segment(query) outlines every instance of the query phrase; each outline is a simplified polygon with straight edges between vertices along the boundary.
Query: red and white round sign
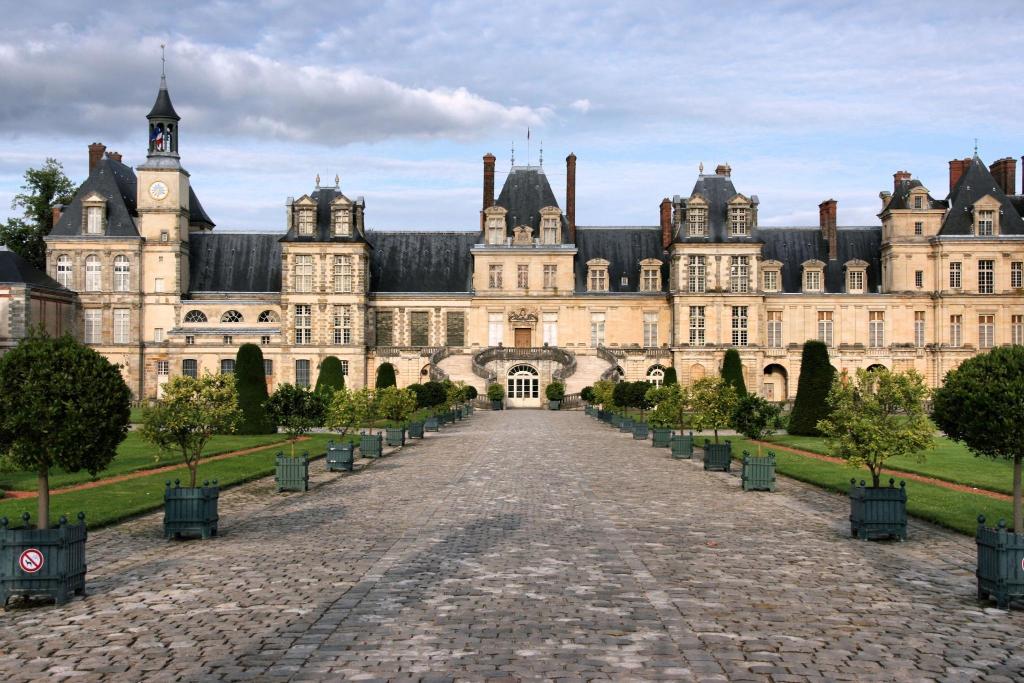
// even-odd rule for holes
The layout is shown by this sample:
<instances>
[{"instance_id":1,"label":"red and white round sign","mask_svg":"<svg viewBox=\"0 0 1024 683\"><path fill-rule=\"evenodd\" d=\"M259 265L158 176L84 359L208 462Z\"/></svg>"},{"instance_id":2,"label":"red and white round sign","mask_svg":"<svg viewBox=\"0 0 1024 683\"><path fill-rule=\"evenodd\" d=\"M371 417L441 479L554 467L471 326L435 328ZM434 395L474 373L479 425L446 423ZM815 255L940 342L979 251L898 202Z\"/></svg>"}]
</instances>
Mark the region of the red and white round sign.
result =
<instances>
[{"instance_id":1,"label":"red and white round sign","mask_svg":"<svg viewBox=\"0 0 1024 683\"><path fill-rule=\"evenodd\" d=\"M40 550L34 548L30 548L23 551L20 556L18 561L20 569L27 573L34 574L41 570L44 563L44 557Z\"/></svg>"}]
</instances>

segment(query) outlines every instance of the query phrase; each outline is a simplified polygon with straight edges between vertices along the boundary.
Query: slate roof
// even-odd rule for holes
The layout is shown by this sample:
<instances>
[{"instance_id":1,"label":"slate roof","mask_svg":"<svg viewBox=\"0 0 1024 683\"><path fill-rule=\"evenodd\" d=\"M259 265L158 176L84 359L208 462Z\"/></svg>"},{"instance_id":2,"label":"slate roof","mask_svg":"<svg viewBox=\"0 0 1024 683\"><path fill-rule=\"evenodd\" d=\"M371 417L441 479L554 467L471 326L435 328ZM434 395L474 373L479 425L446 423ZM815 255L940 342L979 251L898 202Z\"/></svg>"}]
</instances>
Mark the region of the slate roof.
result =
<instances>
[{"instance_id":1,"label":"slate roof","mask_svg":"<svg viewBox=\"0 0 1024 683\"><path fill-rule=\"evenodd\" d=\"M885 210L899 210L912 208L909 201L910 197L910 191L917 187L923 187L922 181L915 179L901 180L899 186L894 191L889 202L886 206ZM925 209L944 209L948 206L946 200L936 200L929 193L927 197L929 205Z\"/></svg>"},{"instance_id":2,"label":"slate roof","mask_svg":"<svg viewBox=\"0 0 1024 683\"><path fill-rule=\"evenodd\" d=\"M338 197L344 195L339 189L332 187L328 188L318 188L308 195L316 204L316 223L313 236L301 236L297 233L298 228L297 221L293 221L292 228L283 236L282 241L293 242L338 242L349 243L366 241L365 236L359 232L355 223L355 212L353 211L351 236L337 236L333 234L331 203ZM353 207L356 203L362 199L353 201Z\"/></svg>"},{"instance_id":3,"label":"slate roof","mask_svg":"<svg viewBox=\"0 0 1024 683\"><path fill-rule=\"evenodd\" d=\"M506 217L507 236L514 237L513 228L525 224L533 229L533 237L540 237L540 209L549 206L559 207L558 203L542 168L534 166L518 166L513 168L506 178L495 204L508 210ZM566 218L561 216L563 243L571 243Z\"/></svg>"},{"instance_id":4,"label":"slate roof","mask_svg":"<svg viewBox=\"0 0 1024 683\"><path fill-rule=\"evenodd\" d=\"M951 192L948 199L950 208L939 231L939 235L972 235L974 230L973 203L989 194L1000 203L999 234L1010 235L1024 234L1024 221L1014 205L994 179L985 164L975 156Z\"/></svg>"},{"instance_id":5,"label":"slate roof","mask_svg":"<svg viewBox=\"0 0 1024 683\"><path fill-rule=\"evenodd\" d=\"M867 274L867 292L877 292L881 281L880 249L881 245L881 227L837 227L837 259L830 261L828 257L828 246L819 227L766 227L755 230L755 240L765 243L762 252L763 258L782 262L781 283L782 292L799 293L802 288L802 263L814 259L825 262L825 293L842 293L845 289L845 275L844 266L849 260L859 259L868 263Z\"/></svg>"},{"instance_id":6,"label":"slate roof","mask_svg":"<svg viewBox=\"0 0 1024 683\"><path fill-rule=\"evenodd\" d=\"M20 255L0 244L0 284L21 284L33 287L55 290L71 294L70 290L63 287L55 280L33 266Z\"/></svg>"},{"instance_id":7,"label":"slate roof","mask_svg":"<svg viewBox=\"0 0 1024 683\"><path fill-rule=\"evenodd\" d=\"M195 232L189 236L190 262L189 292L281 292L281 268L282 254L279 233Z\"/></svg>"},{"instance_id":8,"label":"slate roof","mask_svg":"<svg viewBox=\"0 0 1024 683\"><path fill-rule=\"evenodd\" d=\"M575 263L575 292L585 293L587 289L587 261L598 258L609 261L609 292L640 292L640 261L649 258L662 260L662 292L668 289L668 259L662 246L660 226L629 226L617 227L577 226L576 235L577 253ZM623 287L620 280L624 276L628 276L628 285Z\"/></svg>"},{"instance_id":9,"label":"slate roof","mask_svg":"<svg viewBox=\"0 0 1024 683\"><path fill-rule=\"evenodd\" d=\"M367 240L373 250L371 258L371 292L470 292L472 288L472 270L473 260L470 250L479 240L479 233L475 231L445 232L423 231L367 231Z\"/></svg>"},{"instance_id":10,"label":"slate roof","mask_svg":"<svg viewBox=\"0 0 1024 683\"><path fill-rule=\"evenodd\" d=\"M747 243L758 241L752 236L738 237L729 235L728 224L728 202L738 194L730 177L723 175L708 175L700 174L690 195L699 194L708 204L708 236L695 237L687 236L685 221L681 226L675 237L676 242L712 243L730 242Z\"/></svg>"},{"instance_id":11,"label":"slate roof","mask_svg":"<svg viewBox=\"0 0 1024 683\"><path fill-rule=\"evenodd\" d=\"M160 89L154 104L147 118L169 118L178 121L180 118L175 111L171 102L166 82L166 78L162 75Z\"/></svg>"},{"instance_id":12,"label":"slate roof","mask_svg":"<svg viewBox=\"0 0 1024 683\"><path fill-rule=\"evenodd\" d=\"M108 157L103 157L80 187L71 202L63 208L61 216L49 235L58 236L82 236L83 218L81 200L95 191L106 199L106 235L121 237L139 237L136 222L138 215L136 207L136 192L137 180L134 172L128 165Z\"/></svg>"}]
</instances>

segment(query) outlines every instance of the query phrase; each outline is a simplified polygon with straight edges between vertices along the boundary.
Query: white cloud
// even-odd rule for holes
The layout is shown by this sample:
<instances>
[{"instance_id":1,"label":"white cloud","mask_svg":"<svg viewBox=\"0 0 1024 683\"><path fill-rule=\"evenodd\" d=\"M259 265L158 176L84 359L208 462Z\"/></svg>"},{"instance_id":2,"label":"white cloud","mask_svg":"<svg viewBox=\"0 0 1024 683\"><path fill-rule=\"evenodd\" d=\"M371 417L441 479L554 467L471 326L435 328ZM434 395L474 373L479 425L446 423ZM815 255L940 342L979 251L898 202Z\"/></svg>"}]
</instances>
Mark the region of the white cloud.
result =
<instances>
[{"instance_id":1,"label":"white cloud","mask_svg":"<svg viewBox=\"0 0 1024 683\"><path fill-rule=\"evenodd\" d=\"M584 98L573 101L570 106L574 109L584 114L590 111L591 103L589 99Z\"/></svg>"}]
</instances>

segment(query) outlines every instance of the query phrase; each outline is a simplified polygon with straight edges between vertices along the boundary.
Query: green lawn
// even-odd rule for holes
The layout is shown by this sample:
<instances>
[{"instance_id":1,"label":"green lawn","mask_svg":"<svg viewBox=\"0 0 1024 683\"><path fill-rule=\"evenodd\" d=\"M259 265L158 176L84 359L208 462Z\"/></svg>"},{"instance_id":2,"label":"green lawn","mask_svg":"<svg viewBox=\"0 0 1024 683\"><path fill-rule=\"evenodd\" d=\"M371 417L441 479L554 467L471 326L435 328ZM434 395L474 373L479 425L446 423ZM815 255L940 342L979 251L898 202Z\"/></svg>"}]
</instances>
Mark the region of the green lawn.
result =
<instances>
[{"instance_id":1,"label":"green lawn","mask_svg":"<svg viewBox=\"0 0 1024 683\"><path fill-rule=\"evenodd\" d=\"M108 468L93 477L87 472L68 473L58 469L50 472L50 485L53 489L142 470L183 463L180 452L161 451L142 439L138 432L130 432L119 447L117 455ZM204 457L282 441L286 438L283 434L265 435L219 435L212 438L204 450ZM20 471L6 472L0 471L0 489L31 491L36 490L36 473Z\"/></svg>"},{"instance_id":2,"label":"green lawn","mask_svg":"<svg viewBox=\"0 0 1024 683\"><path fill-rule=\"evenodd\" d=\"M910 514L969 535L975 535L977 524L977 516L983 513L990 524L1000 519L1012 520L1012 506L1010 501L1000 501L978 494L955 491L934 485L908 480L906 485L908 497L907 509ZM776 450L776 466L778 474L783 475L819 486L829 490L847 493L851 477L870 482L869 471ZM756 445L738 437L729 437L733 444L733 454L738 457L746 450L756 454ZM887 478L882 482L887 484Z\"/></svg>"},{"instance_id":3,"label":"green lawn","mask_svg":"<svg viewBox=\"0 0 1024 683\"><path fill-rule=\"evenodd\" d=\"M67 514L70 520L80 511L85 511L87 524L91 528L103 526L162 507L165 481L179 479L187 486L188 470L183 466L173 471L150 475L82 490L51 496L51 519L56 520L62 514ZM249 454L201 464L198 471L200 481L216 479L224 487L273 474L275 470L274 455L281 449L273 447ZM0 500L0 517L5 516L13 520L26 511L36 519L37 499ZM300 447L310 452L311 456L318 457L324 454L327 440L338 439L337 435L315 434Z\"/></svg>"},{"instance_id":4,"label":"green lawn","mask_svg":"<svg viewBox=\"0 0 1024 683\"><path fill-rule=\"evenodd\" d=\"M142 419L143 407L132 407L130 410L130 423L141 423Z\"/></svg>"},{"instance_id":5,"label":"green lawn","mask_svg":"<svg viewBox=\"0 0 1024 683\"><path fill-rule=\"evenodd\" d=\"M1012 461L976 457L963 446L945 437L937 436L934 440L934 448L925 453L925 459L921 463L910 457L893 458L887 461L884 466L891 469L919 474L943 480L1012 495ZM770 438L773 442L817 453L829 455L830 451L823 438L816 437L780 435Z\"/></svg>"}]
</instances>

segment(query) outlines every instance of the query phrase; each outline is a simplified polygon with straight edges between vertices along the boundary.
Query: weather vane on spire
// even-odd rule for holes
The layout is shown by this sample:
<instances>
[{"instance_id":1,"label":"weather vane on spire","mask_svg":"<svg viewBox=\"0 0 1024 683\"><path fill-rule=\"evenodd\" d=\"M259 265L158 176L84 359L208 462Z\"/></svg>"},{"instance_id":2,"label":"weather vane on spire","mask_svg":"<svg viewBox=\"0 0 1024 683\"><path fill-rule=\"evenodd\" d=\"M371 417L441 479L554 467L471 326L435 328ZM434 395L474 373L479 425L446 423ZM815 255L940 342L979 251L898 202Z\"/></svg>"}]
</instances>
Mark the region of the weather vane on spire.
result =
<instances>
[{"instance_id":1,"label":"weather vane on spire","mask_svg":"<svg viewBox=\"0 0 1024 683\"><path fill-rule=\"evenodd\" d=\"M162 78L165 78L165 44L161 43L160 48L161 46L161 60L162 64L161 73Z\"/></svg>"},{"instance_id":2,"label":"weather vane on spire","mask_svg":"<svg viewBox=\"0 0 1024 683\"><path fill-rule=\"evenodd\" d=\"M514 168L515 162L515 150L514 141L512 142L511 151L511 166L513 166Z\"/></svg>"},{"instance_id":3,"label":"weather vane on spire","mask_svg":"<svg viewBox=\"0 0 1024 683\"><path fill-rule=\"evenodd\" d=\"M539 166L542 167L543 165L543 142L541 139L540 143L539 156Z\"/></svg>"},{"instance_id":4,"label":"weather vane on spire","mask_svg":"<svg viewBox=\"0 0 1024 683\"><path fill-rule=\"evenodd\" d=\"M977 156L978 152L978 139L976 136L974 139L974 156Z\"/></svg>"}]
</instances>

